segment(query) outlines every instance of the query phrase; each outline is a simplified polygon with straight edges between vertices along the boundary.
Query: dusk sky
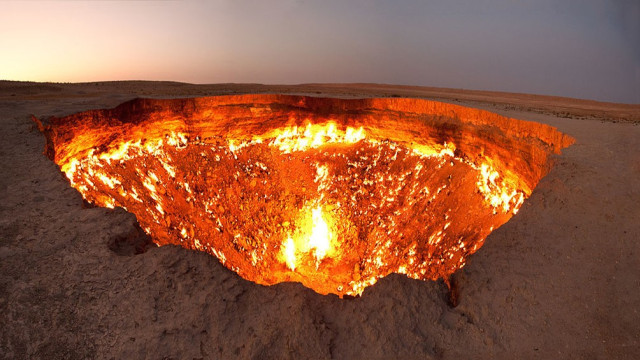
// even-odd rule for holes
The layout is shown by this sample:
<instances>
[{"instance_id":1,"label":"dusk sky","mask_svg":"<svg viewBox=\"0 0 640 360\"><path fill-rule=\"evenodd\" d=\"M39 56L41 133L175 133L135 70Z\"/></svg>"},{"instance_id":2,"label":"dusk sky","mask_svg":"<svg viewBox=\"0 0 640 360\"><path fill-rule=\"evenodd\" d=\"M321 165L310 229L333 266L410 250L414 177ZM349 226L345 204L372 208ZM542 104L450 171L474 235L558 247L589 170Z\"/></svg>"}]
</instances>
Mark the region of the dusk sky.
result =
<instances>
[{"instance_id":1,"label":"dusk sky","mask_svg":"<svg viewBox=\"0 0 640 360\"><path fill-rule=\"evenodd\" d=\"M168 80L198 83L244 82L274 84L293 84L313 82L358 82L414 85L545 94L628 103L640 103L640 1L592 0L568 1L551 0L525 1L509 0L425 1L241 0L195 1L0 1L0 79L66 82L114 80Z\"/></svg>"}]
</instances>

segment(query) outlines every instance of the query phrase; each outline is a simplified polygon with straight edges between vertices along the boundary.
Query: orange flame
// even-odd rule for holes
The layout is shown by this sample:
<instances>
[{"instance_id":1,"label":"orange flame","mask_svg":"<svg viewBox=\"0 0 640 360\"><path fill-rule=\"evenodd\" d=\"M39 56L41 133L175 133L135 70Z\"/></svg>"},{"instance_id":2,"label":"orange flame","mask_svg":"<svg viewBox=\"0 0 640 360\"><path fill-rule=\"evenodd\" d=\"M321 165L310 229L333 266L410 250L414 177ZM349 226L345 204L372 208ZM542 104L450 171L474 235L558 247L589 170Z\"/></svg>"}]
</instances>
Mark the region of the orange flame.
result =
<instances>
[{"instance_id":1,"label":"orange flame","mask_svg":"<svg viewBox=\"0 0 640 360\"><path fill-rule=\"evenodd\" d=\"M292 270L296 269L304 259L305 255L314 255L317 267L325 257L332 254L335 249L332 243L333 236L323 214L321 205L311 209L305 213L301 221L300 228L294 239L289 235L282 243L280 259Z\"/></svg>"},{"instance_id":2,"label":"orange flame","mask_svg":"<svg viewBox=\"0 0 640 360\"><path fill-rule=\"evenodd\" d=\"M285 154L298 151L304 151L312 148L316 148L331 143L343 143L350 144L365 139L365 134L362 127L356 129L348 126L345 130L338 129L335 122L329 122L321 124L313 124L309 123L304 128L296 126L283 128L266 135L267 137L275 135L275 137L269 144L276 147Z\"/></svg>"},{"instance_id":3,"label":"orange flame","mask_svg":"<svg viewBox=\"0 0 640 360\"><path fill-rule=\"evenodd\" d=\"M313 224L311 234L308 243L309 248L315 249L315 255L318 261L323 259L331 248L331 235L329 228L322 215L322 210L320 206L312 209L312 218Z\"/></svg>"},{"instance_id":4,"label":"orange flame","mask_svg":"<svg viewBox=\"0 0 640 360\"><path fill-rule=\"evenodd\" d=\"M208 252L244 278L268 285L286 281L298 281L319 292L356 295L392 271L418 279L436 279L464 266L466 257L476 251L489 233L516 213L543 172L522 166L523 161L504 161L504 152L494 151L493 136L475 144L473 137L485 134L473 127L468 135L459 125L437 129L439 118L420 113L430 107L392 111L376 109L377 101L392 106L395 102L379 99L374 102L362 102L361 115L350 111L348 101L334 100L340 120L296 110L305 108L304 102L287 105L290 112L255 104L247 106L222 104L220 115L208 110L208 99L199 106L171 107L165 103L152 115L128 119L132 111L95 113L60 119L46 131L51 156L85 199L100 206L121 207L135 214L141 226L159 245L173 244ZM543 147L530 159L544 159L547 153ZM188 118L175 109L195 110ZM495 146L514 145L514 139Z\"/></svg>"}]
</instances>

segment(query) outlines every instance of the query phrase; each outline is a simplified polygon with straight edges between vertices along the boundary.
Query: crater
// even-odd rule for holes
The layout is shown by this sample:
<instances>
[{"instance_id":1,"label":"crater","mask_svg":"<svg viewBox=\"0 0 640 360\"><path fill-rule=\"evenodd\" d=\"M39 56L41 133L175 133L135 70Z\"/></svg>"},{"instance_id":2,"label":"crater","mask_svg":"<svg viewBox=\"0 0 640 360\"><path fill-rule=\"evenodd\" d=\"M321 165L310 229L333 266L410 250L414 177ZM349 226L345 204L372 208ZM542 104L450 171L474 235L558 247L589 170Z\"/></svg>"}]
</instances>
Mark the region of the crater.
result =
<instances>
[{"instance_id":1,"label":"crater","mask_svg":"<svg viewBox=\"0 0 640 360\"><path fill-rule=\"evenodd\" d=\"M172 244L209 253L245 279L265 285L295 280L321 294L360 295L364 289L390 273L401 273L419 280L446 278L465 265L468 256L477 251L491 232L511 219L551 167L553 155L573 143L573 139L546 125L507 118L485 111L420 99L343 99L280 95L242 95L181 99L135 99L112 109L88 111L60 118L35 119L46 138L45 154L52 159L86 200L100 207L121 207L135 215L140 226L157 246Z\"/></svg>"}]
</instances>

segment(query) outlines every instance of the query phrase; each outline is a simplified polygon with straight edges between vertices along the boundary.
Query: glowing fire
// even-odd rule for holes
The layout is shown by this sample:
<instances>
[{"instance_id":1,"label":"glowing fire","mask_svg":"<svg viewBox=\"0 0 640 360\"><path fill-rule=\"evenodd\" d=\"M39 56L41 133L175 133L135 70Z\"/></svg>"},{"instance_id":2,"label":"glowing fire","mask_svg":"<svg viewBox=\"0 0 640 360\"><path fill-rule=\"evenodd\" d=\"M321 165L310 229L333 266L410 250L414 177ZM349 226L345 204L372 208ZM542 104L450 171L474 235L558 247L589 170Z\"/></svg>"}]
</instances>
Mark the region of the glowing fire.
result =
<instances>
[{"instance_id":1,"label":"glowing fire","mask_svg":"<svg viewBox=\"0 0 640 360\"><path fill-rule=\"evenodd\" d=\"M428 128L413 124L404 130L384 128L384 122L352 119L303 119L288 113L288 122L270 126L268 117L260 122L237 123L232 115L246 108L227 108L229 123L211 120L195 123L164 113L129 122L107 121L93 115L94 126L63 119L44 131L55 150L55 161L84 198L100 206L125 208L136 215L141 226L159 245L175 244L213 254L225 265L245 278L264 284L298 281L321 293L357 295L391 271L424 280L446 276L464 265L466 257L476 251L489 233L516 213L535 184L497 158L486 155L464 155L473 147L451 137L441 141L431 137L420 138L413 134L428 134ZM202 109L202 114L193 118L204 119L212 113ZM251 109L251 115L273 112Z\"/></svg>"},{"instance_id":2,"label":"glowing fire","mask_svg":"<svg viewBox=\"0 0 640 360\"><path fill-rule=\"evenodd\" d=\"M294 242L292 238L288 237L284 242L282 246L282 254L287 265L291 270L295 270L296 264L296 247Z\"/></svg>"},{"instance_id":3,"label":"glowing fire","mask_svg":"<svg viewBox=\"0 0 640 360\"><path fill-rule=\"evenodd\" d=\"M321 208L319 207L312 209L312 220L313 222L311 235L309 237L309 247L315 250L315 255L318 260L322 260L331 248L331 242L330 244L331 235L329 228L323 218Z\"/></svg>"},{"instance_id":4,"label":"glowing fire","mask_svg":"<svg viewBox=\"0 0 640 360\"><path fill-rule=\"evenodd\" d=\"M323 258L333 250L331 242L332 235L328 225L323 218L322 209L319 205L318 207L311 209L311 220L310 231L303 231L301 235L297 236L296 242L291 237L287 237L283 242L281 248L284 261L291 270L295 270L297 261L300 260L299 256L304 253L310 253L312 250L316 260L316 267Z\"/></svg>"},{"instance_id":5,"label":"glowing fire","mask_svg":"<svg viewBox=\"0 0 640 360\"><path fill-rule=\"evenodd\" d=\"M275 139L270 144L277 147L285 154L295 151L304 151L310 148L317 148L324 145L334 143L355 143L365 138L363 128L355 129L351 127L347 127L345 131L338 130L335 122L330 122L323 124L313 124L309 123L303 128L297 126L274 130L267 137L275 135Z\"/></svg>"}]
</instances>

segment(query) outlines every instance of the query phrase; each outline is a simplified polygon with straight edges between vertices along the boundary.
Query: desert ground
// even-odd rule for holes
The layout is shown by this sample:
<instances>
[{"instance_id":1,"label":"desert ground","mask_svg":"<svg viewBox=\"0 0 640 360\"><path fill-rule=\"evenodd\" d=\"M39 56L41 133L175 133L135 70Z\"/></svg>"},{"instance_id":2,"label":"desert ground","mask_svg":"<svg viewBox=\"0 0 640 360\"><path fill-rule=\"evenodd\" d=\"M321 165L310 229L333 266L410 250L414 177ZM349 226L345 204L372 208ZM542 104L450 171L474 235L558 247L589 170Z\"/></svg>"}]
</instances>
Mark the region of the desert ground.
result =
<instances>
[{"instance_id":1,"label":"desert ground","mask_svg":"<svg viewBox=\"0 0 640 360\"><path fill-rule=\"evenodd\" d=\"M414 359L514 359L640 359L640 106L543 96L479 91L367 84L309 84L292 86L248 84L197 85L166 82L117 82L58 84L1 81L0 92L0 358L11 359L226 359L230 358L285 359ZM136 97L172 98L245 93L276 93L345 97L417 97L488 110L509 117L548 124L575 138L577 142L554 158L554 166L511 221L494 231L459 273L460 303L454 309L447 304L447 291L442 281L418 281L394 274L383 279L354 300L320 295L294 282L265 287L246 281L207 254L172 246L156 247L136 256L117 241L135 236L135 217L121 209L89 208L52 161L43 155L45 140L29 117L61 116L89 109L109 108Z\"/></svg>"}]
</instances>

